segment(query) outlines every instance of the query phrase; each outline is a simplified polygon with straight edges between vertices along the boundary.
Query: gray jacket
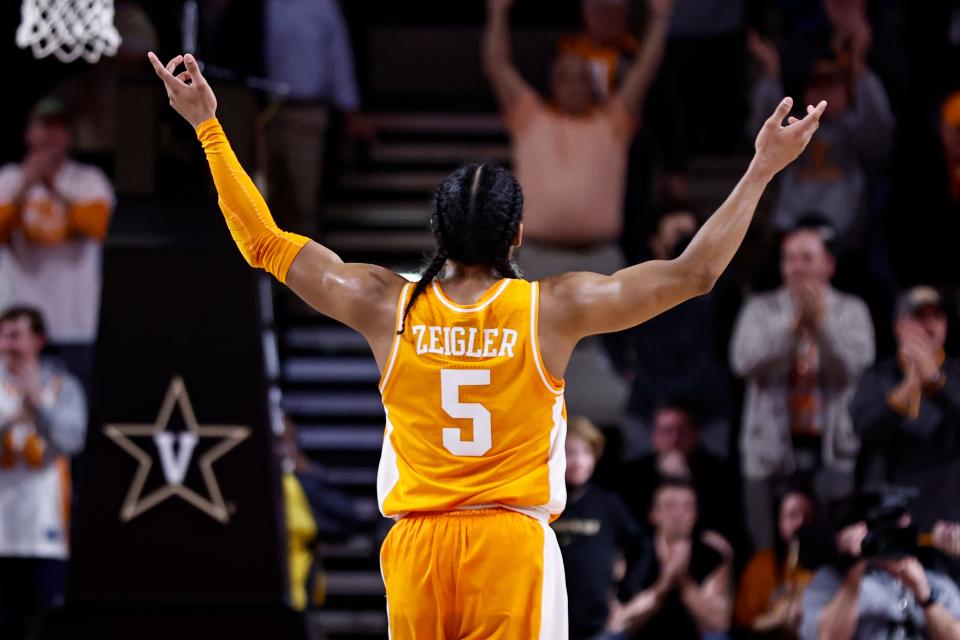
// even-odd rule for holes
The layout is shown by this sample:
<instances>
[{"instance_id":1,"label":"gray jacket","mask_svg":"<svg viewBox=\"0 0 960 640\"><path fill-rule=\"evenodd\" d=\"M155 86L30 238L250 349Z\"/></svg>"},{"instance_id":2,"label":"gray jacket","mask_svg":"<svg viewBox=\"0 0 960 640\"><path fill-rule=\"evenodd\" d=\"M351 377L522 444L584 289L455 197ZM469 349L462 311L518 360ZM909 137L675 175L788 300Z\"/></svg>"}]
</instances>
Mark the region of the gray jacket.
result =
<instances>
[{"instance_id":1,"label":"gray jacket","mask_svg":"<svg viewBox=\"0 0 960 640\"><path fill-rule=\"evenodd\" d=\"M750 479L760 479L792 473L795 463L789 427L788 398L788 377L797 340L794 332L795 308L789 292L782 286L779 290L750 297L740 312L733 335L730 353L731 365L736 374L746 379L746 392L741 433L741 451L744 475ZM874 329L867 307L860 299L829 288L827 295L827 314L818 337L823 418L823 459L826 467L843 472L853 472L860 441L854 431L848 407L861 372L874 361Z\"/></svg>"}]
</instances>

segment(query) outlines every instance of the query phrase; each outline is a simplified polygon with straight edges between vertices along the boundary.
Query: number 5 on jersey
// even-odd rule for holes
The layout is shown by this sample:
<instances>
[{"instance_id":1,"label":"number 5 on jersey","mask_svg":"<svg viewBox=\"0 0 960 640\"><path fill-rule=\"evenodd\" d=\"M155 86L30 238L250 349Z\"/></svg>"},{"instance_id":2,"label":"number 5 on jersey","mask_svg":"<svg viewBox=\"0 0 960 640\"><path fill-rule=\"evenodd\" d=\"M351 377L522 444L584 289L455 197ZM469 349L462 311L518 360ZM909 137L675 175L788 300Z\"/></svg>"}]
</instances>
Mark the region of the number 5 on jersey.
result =
<instances>
[{"instance_id":1,"label":"number 5 on jersey","mask_svg":"<svg viewBox=\"0 0 960 640\"><path fill-rule=\"evenodd\" d=\"M458 428L443 428L443 446L453 454L459 456L482 456L492 448L491 413L479 403L460 403L460 388L464 386L482 386L490 384L490 370L469 369L465 370L443 369L441 373L441 406L450 417L471 420L473 424L473 440L462 440L462 431Z\"/></svg>"}]
</instances>

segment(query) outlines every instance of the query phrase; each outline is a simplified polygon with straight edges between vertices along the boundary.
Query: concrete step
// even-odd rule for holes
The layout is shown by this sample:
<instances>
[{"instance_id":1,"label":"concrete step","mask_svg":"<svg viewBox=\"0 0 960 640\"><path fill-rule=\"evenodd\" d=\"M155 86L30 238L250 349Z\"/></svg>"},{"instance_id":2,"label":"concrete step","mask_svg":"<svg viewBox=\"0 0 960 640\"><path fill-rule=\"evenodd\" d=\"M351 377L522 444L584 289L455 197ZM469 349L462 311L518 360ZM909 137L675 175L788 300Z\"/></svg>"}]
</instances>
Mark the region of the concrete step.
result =
<instances>
[{"instance_id":1,"label":"concrete step","mask_svg":"<svg viewBox=\"0 0 960 640\"><path fill-rule=\"evenodd\" d=\"M414 164L446 164L456 166L469 162L487 161L507 165L511 160L511 150L509 144L481 142L477 143L459 142L419 142L386 142L378 144L371 150L371 159L375 162L397 164L407 163Z\"/></svg>"},{"instance_id":2,"label":"concrete step","mask_svg":"<svg viewBox=\"0 0 960 640\"><path fill-rule=\"evenodd\" d=\"M347 190L366 192L387 192L409 194L432 194L437 185L450 173L445 170L415 170L385 171L349 172L344 174L340 182L341 187Z\"/></svg>"},{"instance_id":3,"label":"concrete step","mask_svg":"<svg viewBox=\"0 0 960 640\"><path fill-rule=\"evenodd\" d=\"M379 510L379 507L376 498L371 497L365 498L353 498L353 506L356 514L359 519L366 522L375 522L380 521L383 517Z\"/></svg>"},{"instance_id":4,"label":"concrete step","mask_svg":"<svg viewBox=\"0 0 960 640\"><path fill-rule=\"evenodd\" d=\"M282 402L285 411L301 415L330 416L356 416L383 417L384 411L379 392L309 391L291 391L285 393Z\"/></svg>"},{"instance_id":5,"label":"concrete step","mask_svg":"<svg viewBox=\"0 0 960 640\"><path fill-rule=\"evenodd\" d=\"M327 467L324 476L326 480L335 485L342 486L366 486L375 487L377 479L377 469L373 467L367 468L331 468Z\"/></svg>"},{"instance_id":6,"label":"concrete step","mask_svg":"<svg viewBox=\"0 0 960 640\"><path fill-rule=\"evenodd\" d=\"M384 638L387 630L387 618L384 604L384 611L354 610L338 610L322 609L308 613L310 627L321 629L327 636L368 636L379 635Z\"/></svg>"},{"instance_id":7,"label":"concrete step","mask_svg":"<svg viewBox=\"0 0 960 640\"><path fill-rule=\"evenodd\" d=\"M363 425L316 425L306 424L297 426L297 437L300 447L307 450L345 451L366 450L379 450L382 445L384 429L384 423L367 426Z\"/></svg>"},{"instance_id":8,"label":"concrete step","mask_svg":"<svg viewBox=\"0 0 960 640\"><path fill-rule=\"evenodd\" d=\"M338 224L360 227L367 227L388 226L392 227L403 226L417 227L422 230L428 228L429 220L432 213L432 205L429 199L411 201L400 201L342 202L330 205L325 211L326 220L334 227Z\"/></svg>"},{"instance_id":9,"label":"concrete step","mask_svg":"<svg viewBox=\"0 0 960 640\"><path fill-rule=\"evenodd\" d=\"M283 364L282 368L285 379L290 382L369 382L373 384L377 384L381 375L375 361L368 357L357 358L341 357L288 357Z\"/></svg>"},{"instance_id":10,"label":"concrete step","mask_svg":"<svg viewBox=\"0 0 960 640\"><path fill-rule=\"evenodd\" d=\"M283 342L286 347L298 349L311 349L328 352L359 351L369 352L369 347L364 337L359 333L349 328L342 326L324 326L322 327L294 327L283 332Z\"/></svg>"},{"instance_id":11,"label":"concrete step","mask_svg":"<svg viewBox=\"0 0 960 640\"><path fill-rule=\"evenodd\" d=\"M339 252L375 253L379 252L408 255L414 257L432 251L437 247L433 234L429 230L417 231L382 231L368 230L366 231L332 231L325 236L325 243L333 250Z\"/></svg>"},{"instance_id":12,"label":"concrete step","mask_svg":"<svg viewBox=\"0 0 960 640\"><path fill-rule=\"evenodd\" d=\"M505 135L506 131L501 116L496 113L466 113L420 112L398 113L369 113L368 117L376 128L382 132L394 132L428 134L447 133L455 135L471 134L494 135Z\"/></svg>"},{"instance_id":13,"label":"concrete step","mask_svg":"<svg viewBox=\"0 0 960 640\"><path fill-rule=\"evenodd\" d=\"M385 593L382 577L378 571L331 571L326 573L326 586L328 594L337 596L352 595L380 595Z\"/></svg>"},{"instance_id":14,"label":"concrete step","mask_svg":"<svg viewBox=\"0 0 960 640\"><path fill-rule=\"evenodd\" d=\"M374 556L377 551L377 545L371 536L367 535L356 535L345 541L333 544L324 544L322 554L324 558L356 559L359 558L366 559Z\"/></svg>"}]
</instances>

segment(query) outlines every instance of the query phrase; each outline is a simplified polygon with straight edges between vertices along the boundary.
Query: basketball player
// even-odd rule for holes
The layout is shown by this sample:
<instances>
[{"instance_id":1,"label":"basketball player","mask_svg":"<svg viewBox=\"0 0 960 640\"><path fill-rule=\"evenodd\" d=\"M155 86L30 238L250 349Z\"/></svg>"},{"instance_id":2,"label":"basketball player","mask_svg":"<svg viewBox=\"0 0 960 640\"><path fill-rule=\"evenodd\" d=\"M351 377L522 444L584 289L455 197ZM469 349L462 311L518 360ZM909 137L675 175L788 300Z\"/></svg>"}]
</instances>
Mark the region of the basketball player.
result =
<instances>
[{"instance_id":1,"label":"basketball player","mask_svg":"<svg viewBox=\"0 0 960 640\"><path fill-rule=\"evenodd\" d=\"M807 107L807 115L781 126L793 103L785 98L757 136L755 159L729 198L704 225L680 257L667 261L650 261L607 276L572 272L534 283L521 279L511 257L522 238L522 193L514 176L503 168L479 163L456 170L437 187L432 222L438 250L417 283L410 283L390 270L369 264L347 264L325 246L277 228L261 196L236 159L215 116L216 99L192 55L177 56L165 66L151 53L150 60L165 86L172 107L194 127L208 159L228 228L248 264L267 270L317 310L359 331L368 341L382 374L380 388L387 417L377 488L382 513L397 520L381 549L381 566L386 588L390 631L394 639L566 639L567 616L563 569L556 540L548 524L565 507L563 374L573 347L584 336L628 329L688 299L710 291L743 240L763 190L772 177L800 154L816 129L826 103Z\"/></svg>"}]
</instances>

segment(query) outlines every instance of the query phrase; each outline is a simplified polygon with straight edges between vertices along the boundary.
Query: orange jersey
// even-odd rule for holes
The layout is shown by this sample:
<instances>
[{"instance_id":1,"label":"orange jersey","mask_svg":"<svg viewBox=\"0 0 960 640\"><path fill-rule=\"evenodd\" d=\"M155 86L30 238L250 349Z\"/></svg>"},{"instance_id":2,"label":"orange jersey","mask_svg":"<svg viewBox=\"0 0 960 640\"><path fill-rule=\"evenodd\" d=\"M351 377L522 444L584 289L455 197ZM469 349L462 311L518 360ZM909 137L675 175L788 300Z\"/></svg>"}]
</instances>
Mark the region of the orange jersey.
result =
<instances>
[{"instance_id":1,"label":"orange jersey","mask_svg":"<svg viewBox=\"0 0 960 640\"><path fill-rule=\"evenodd\" d=\"M445 296L438 281L431 284L416 301L406 320L403 333L395 338L380 384L386 416L386 426L377 484L379 505L384 516L399 517L411 512L443 511L497 505L520 511L546 521L561 513L566 501L564 443L566 428L563 382L552 377L543 365L538 346L539 284L508 278L493 285L474 305L462 306ZM397 327L414 286L404 287L397 305Z\"/></svg>"}]
</instances>

